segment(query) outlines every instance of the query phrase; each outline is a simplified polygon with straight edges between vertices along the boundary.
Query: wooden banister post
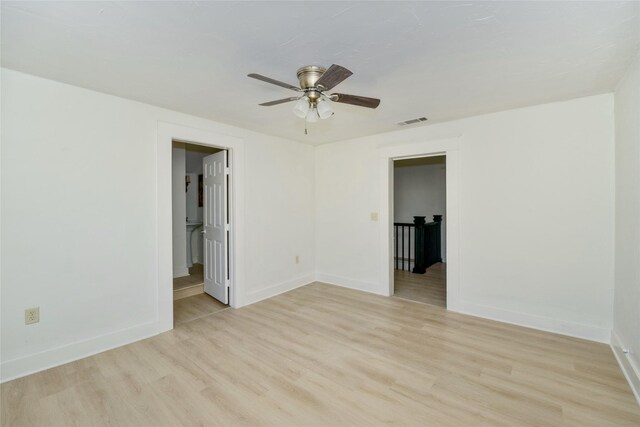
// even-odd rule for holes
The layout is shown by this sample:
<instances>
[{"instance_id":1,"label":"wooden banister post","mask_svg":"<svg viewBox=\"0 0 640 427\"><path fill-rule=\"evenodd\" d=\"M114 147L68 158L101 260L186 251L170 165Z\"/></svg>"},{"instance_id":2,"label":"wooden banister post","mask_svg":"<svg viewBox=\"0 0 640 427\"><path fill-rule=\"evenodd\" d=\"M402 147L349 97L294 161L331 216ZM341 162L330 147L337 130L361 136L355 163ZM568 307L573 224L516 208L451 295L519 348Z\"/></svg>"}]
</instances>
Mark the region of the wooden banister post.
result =
<instances>
[{"instance_id":1,"label":"wooden banister post","mask_svg":"<svg viewBox=\"0 0 640 427\"><path fill-rule=\"evenodd\" d=\"M413 273L424 274L426 270L425 261L425 226L426 222L425 220L426 216L414 216L415 231L414 248L414 267L412 270Z\"/></svg>"},{"instance_id":2,"label":"wooden banister post","mask_svg":"<svg viewBox=\"0 0 640 427\"><path fill-rule=\"evenodd\" d=\"M437 232L435 238L436 242L435 247L436 245L435 262L442 262L442 251L441 246L442 232L441 227L442 229L442 221L443 215L433 215L433 219L436 224L437 222Z\"/></svg>"}]
</instances>

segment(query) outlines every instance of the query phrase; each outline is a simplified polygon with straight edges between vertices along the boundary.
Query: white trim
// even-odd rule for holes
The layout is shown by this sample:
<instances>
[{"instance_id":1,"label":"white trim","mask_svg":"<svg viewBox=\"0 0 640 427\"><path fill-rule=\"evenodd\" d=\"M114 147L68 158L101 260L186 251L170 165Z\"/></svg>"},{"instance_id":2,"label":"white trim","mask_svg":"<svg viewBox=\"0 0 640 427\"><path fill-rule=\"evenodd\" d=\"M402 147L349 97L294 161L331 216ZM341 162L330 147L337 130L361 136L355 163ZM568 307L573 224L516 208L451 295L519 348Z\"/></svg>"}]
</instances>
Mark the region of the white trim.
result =
<instances>
[{"instance_id":1,"label":"white trim","mask_svg":"<svg viewBox=\"0 0 640 427\"><path fill-rule=\"evenodd\" d=\"M503 322L603 343L609 343L611 332L608 328L578 323L480 305L463 301L460 292L460 254L459 250L460 228L459 185L460 164L458 148L459 136L449 138L379 147L380 175L380 236L381 242L380 263L381 267L380 280L384 290L383 294L389 296L393 294L393 159L410 158L427 156L446 155L446 210L447 214L446 227L447 242L446 251L447 285L447 309L453 311ZM337 278L336 284L346 283L345 279ZM364 290L356 286L346 286ZM374 285L368 289L376 289Z\"/></svg>"},{"instance_id":2,"label":"white trim","mask_svg":"<svg viewBox=\"0 0 640 427\"><path fill-rule=\"evenodd\" d=\"M177 278L182 277L189 276L189 269L186 267L175 267L174 265L173 270L173 278Z\"/></svg>"},{"instance_id":3,"label":"white trim","mask_svg":"<svg viewBox=\"0 0 640 427\"><path fill-rule=\"evenodd\" d=\"M380 289L379 284L370 282L362 281L344 277L323 273L316 273L316 281L352 289L366 292L384 296L388 296L385 289Z\"/></svg>"},{"instance_id":4,"label":"white trim","mask_svg":"<svg viewBox=\"0 0 640 427\"><path fill-rule=\"evenodd\" d=\"M458 183L459 170L458 147L458 137L409 143L399 145L379 147L380 177L380 238L381 242L380 261L381 268L380 275L380 281L383 295L390 296L394 294L393 262L393 160L401 158L412 158L424 156L446 155L446 210L447 214L446 227L447 242L445 255L447 274L447 309L458 312L459 290L459 223Z\"/></svg>"},{"instance_id":5,"label":"white trim","mask_svg":"<svg viewBox=\"0 0 640 427\"><path fill-rule=\"evenodd\" d=\"M607 344L610 342L611 330L607 328L584 324L541 316L481 305L464 301L460 301L457 312L478 317L494 320L501 322L553 333Z\"/></svg>"},{"instance_id":6,"label":"white trim","mask_svg":"<svg viewBox=\"0 0 640 427\"><path fill-rule=\"evenodd\" d=\"M625 348L622 341L614 329L611 333L611 341L610 345L618 363L639 405L640 405L640 369L623 349Z\"/></svg>"},{"instance_id":7,"label":"white trim","mask_svg":"<svg viewBox=\"0 0 640 427\"><path fill-rule=\"evenodd\" d=\"M144 339L157 334L156 323L152 322L76 342L19 358L1 362L1 382L5 382L41 371L68 363L137 341Z\"/></svg>"},{"instance_id":8,"label":"white trim","mask_svg":"<svg viewBox=\"0 0 640 427\"><path fill-rule=\"evenodd\" d=\"M157 135L156 158L157 187L156 191L157 205L157 273L156 281L158 286L156 306L156 318L158 326L158 333L171 330L173 326L172 244L171 171L172 142L176 140L224 149L228 150L229 162L231 166L231 182L229 195L230 221L233 226L230 235L230 269L231 285L229 302L231 307L237 308L244 305L244 241L243 237L244 223L244 140L235 137L171 123L158 122Z\"/></svg>"},{"instance_id":9,"label":"white trim","mask_svg":"<svg viewBox=\"0 0 640 427\"><path fill-rule=\"evenodd\" d=\"M307 275L296 278L255 291L247 293L244 302L246 306L278 295L308 284L314 282L314 275Z\"/></svg>"}]
</instances>

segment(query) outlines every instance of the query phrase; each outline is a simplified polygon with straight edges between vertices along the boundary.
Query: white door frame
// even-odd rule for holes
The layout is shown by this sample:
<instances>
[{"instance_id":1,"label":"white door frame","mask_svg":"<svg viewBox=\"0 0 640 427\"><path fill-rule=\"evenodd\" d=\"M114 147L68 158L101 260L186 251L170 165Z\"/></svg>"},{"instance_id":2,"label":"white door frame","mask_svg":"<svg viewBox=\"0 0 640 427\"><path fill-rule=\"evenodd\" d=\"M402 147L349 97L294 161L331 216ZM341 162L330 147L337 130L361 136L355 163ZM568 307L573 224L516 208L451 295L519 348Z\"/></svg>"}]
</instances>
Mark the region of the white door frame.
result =
<instances>
[{"instance_id":1,"label":"white door frame","mask_svg":"<svg viewBox=\"0 0 640 427\"><path fill-rule=\"evenodd\" d=\"M388 296L394 295L393 240L393 225L394 221L393 210L394 201L393 184L393 160L405 158L446 155L446 232L447 240L446 244L447 296L447 309L454 311L459 311L459 226L458 181L459 171L458 138L450 138L423 142L408 143L400 145L387 146L379 148L380 176L381 181L380 208L380 234L381 244L380 263L381 267L380 278L382 288L386 290Z\"/></svg>"},{"instance_id":2,"label":"white door frame","mask_svg":"<svg viewBox=\"0 0 640 427\"><path fill-rule=\"evenodd\" d=\"M157 304L156 319L159 333L173 329L172 219L172 142L178 141L228 150L230 168L229 215L230 226L229 257L230 290L229 295L229 306L236 308L243 305L242 297L244 289L244 214L244 143L242 139L195 128L158 121L156 156L157 186L156 190L157 202L157 291Z\"/></svg>"}]
</instances>

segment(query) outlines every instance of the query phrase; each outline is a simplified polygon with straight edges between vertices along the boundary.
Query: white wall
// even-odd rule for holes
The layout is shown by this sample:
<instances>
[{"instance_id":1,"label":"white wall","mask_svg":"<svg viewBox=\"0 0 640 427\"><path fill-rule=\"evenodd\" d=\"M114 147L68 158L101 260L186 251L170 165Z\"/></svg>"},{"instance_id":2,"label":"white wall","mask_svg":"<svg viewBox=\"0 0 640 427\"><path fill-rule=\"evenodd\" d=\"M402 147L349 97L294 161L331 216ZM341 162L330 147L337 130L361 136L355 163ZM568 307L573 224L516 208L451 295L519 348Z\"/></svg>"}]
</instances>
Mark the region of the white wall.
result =
<instances>
[{"instance_id":1,"label":"white wall","mask_svg":"<svg viewBox=\"0 0 640 427\"><path fill-rule=\"evenodd\" d=\"M198 187L198 173L187 173L191 181L188 187L185 195L186 209L186 217L191 221L202 221L202 207L198 207L199 196ZM191 233L191 250L193 263L199 263L203 259L202 254L203 250L202 245L201 232L201 228L198 228L186 234ZM187 247L189 243L189 236L187 235Z\"/></svg>"},{"instance_id":2,"label":"white wall","mask_svg":"<svg viewBox=\"0 0 640 427\"><path fill-rule=\"evenodd\" d=\"M380 236L377 223L370 220L370 213L380 210L380 172L379 147L455 137L459 137L459 179L460 239L459 243L461 311L605 341L612 325L614 140L613 97L609 94L514 110L319 146L316 151L316 265L318 278L340 284L379 293L385 292L379 273Z\"/></svg>"},{"instance_id":3,"label":"white wall","mask_svg":"<svg viewBox=\"0 0 640 427\"><path fill-rule=\"evenodd\" d=\"M394 167L394 222L414 223L414 216L426 216L426 223L433 221L433 215L443 215L443 220L441 226L442 258L446 263L446 165L444 163L426 165ZM409 245L408 240L405 236L405 246Z\"/></svg>"},{"instance_id":4,"label":"white wall","mask_svg":"<svg viewBox=\"0 0 640 427\"><path fill-rule=\"evenodd\" d=\"M616 132L615 159L616 164L615 189L616 193L615 210L615 281L613 347L640 403L640 55L635 60L619 84L615 92L615 110ZM624 355L623 348L628 350L628 354Z\"/></svg>"},{"instance_id":5,"label":"white wall","mask_svg":"<svg viewBox=\"0 0 640 427\"><path fill-rule=\"evenodd\" d=\"M190 179L190 183L187 188L185 195L186 211L186 217L190 221L202 220L202 216L201 212L202 208L198 206L198 200L199 196L198 187L198 174L194 173L185 173Z\"/></svg>"},{"instance_id":6,"label":"white wall","mask_svg":"<svg viewBox=\"0 0 640 427\"><path fill-rule=\"evenodd\" d=\"M187 214L186 209L185 180L185 143L175 142L172 148L172 201L173 259L173 277L181 277L188 276L186 236L186 218Z\"/></svg>"},{"instance_id":7,"label":"white wall","mask_svg":"<svg viewBox=\"0 0 640 427\"><path fill-rule=\"evenodd\" d=\"M378 147L459 136L460 280L462 310L505 319L510 312L535 327L542 318L557 326L549 328L601 340L612 326L614 203L613 95L603 95L493 114L314 147L3 69L2 74L2 345L2 379L10 378L154 334L156 289L156 132L158 120L242 138L245 144L245 259L252 260L244 273L248 303L311 281L313 275L345 285L378 292L380 240L378 224L369 215L380 210ZM23 309L41 306L41 323L24 326ZM26 170L34 171L25 181L12 179Z\"/></svg>"},{"instance_id":8,"label":"white wall","mask_svg":"<svg viewBox=\"0 0 640 427\"><path fill-rule=\"evenodd\" d=\"M244 272L246 302L251 302L311 281L314 273L314 150L311 146L248 131L183 114L3 69L2 77L2 203L1 364L3 380L25 374L154 334L156 318L157 272L156 154L158 121L169 122L244 139L245 225L246 250L242 257L251 261ZM24 326L24 308L40 306L41 320L39 324ZM294 264L294 255L300 255L300 264Z\"/></svg>"}]
</instances>

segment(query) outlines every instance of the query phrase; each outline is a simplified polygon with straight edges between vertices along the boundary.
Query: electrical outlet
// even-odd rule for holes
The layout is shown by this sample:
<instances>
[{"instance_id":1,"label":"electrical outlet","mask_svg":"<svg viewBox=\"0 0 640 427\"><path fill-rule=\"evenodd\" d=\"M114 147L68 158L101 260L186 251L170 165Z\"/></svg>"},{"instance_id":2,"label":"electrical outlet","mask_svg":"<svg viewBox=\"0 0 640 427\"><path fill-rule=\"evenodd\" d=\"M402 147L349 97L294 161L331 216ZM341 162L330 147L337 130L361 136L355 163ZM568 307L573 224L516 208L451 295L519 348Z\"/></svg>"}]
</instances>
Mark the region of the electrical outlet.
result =
<instances>
[{"instance_id":1,"label":"electrical outlet","mask_svg":"<svg viewBox=\"0 0 640 427\"><path fill-rule=\"evenodd\" d=\"M298 264L299 264L299 257L297 254L295 257L295 263Z\"/></svg>"},{"instance_id":2,"label":"electrical outlet","mask_svg":"<svg viewBox=\"0 0 640 427\"><path fill-rule=\"evenodd\" d=\"M35 307L33 308L25 309L25 325L37 323L40 321L39 311L39 307Z\"/></svg>"}]
</instances>

